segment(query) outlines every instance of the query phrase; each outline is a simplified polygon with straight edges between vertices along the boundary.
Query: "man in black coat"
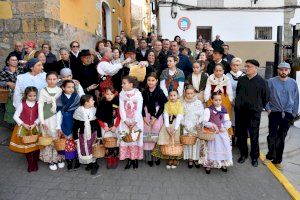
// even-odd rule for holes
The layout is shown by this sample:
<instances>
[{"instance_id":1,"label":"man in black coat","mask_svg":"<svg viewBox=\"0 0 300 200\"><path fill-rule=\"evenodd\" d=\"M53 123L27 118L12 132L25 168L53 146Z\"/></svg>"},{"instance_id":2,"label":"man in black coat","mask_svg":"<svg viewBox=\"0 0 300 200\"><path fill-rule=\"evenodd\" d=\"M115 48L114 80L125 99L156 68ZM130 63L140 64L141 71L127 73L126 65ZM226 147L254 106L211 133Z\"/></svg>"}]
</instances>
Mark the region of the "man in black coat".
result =
<instances>
[{"instance_id":1,"label":"man in black coat","mask_svg":"<svg viewBox=\"0 0 300 200\"><path fill-rule=\"evenodd\" d=\"M192 68L192 64L189 58L185 55L181 53L180 53L179 49L179 45L176 41L172 41L171 44L171 50L170 54L173 55L178 56L179 58L179 62L177 64L177 68L181 69L184 73L185 77L186 77L191 73L193 72Z\"/></svg>"},{"instance_id":2,"label":"man in black coat","mask_svg":"<svg viewBox=\"0 0 300 200\"><path fill-rule=\"evenodd\" d=\"M244 163L246 158L248 157L248 148L247 143L248 133L249 133L251 144L251 150L250 155L252 160L251 164L255 167L259 166L258 165L259 151L259 130L262 110L265 108L269 100L269 89L266 81L262 77L257 74L257 69L259 66L259 62L253 59L246 61L245 70L246 75L239 78L236 91L235 107L235 111L237 144L241 155L237 162Z\"/></svg>"},{"instance_id":3,"label":"man in black coat","mask_svg":"<svg viewBox=\"0 0 300 200\"><path fill-rule=\"evenodd\" d=\"M136 53L136 60L140 62L141 61L147 61L148 48L147 45L146 39L141 39L139 42L139 48L137 48Z\"/></svg>"},{"instance_id":4,"label":"man in black coat","mask_svg":"<svg viewBox=\"0 0 300 200\"><path fill-rule=\"evenodd\" d=\"M223 47L218 47L213 50L213 61L212 61L208 64L207 71L206 71L209 75L213 74L214 70L216 64L221 63L224 67L224 74L226 74L230 72L231 70L230 66L224 59L223 61L224 51Z\"/></svg>"},{"instance_id":5,"label":"man in black coat","mask_svg":"<svg viewBox=\"0 0 300 200\"><path fill-rule=\"evenodd\" d=\"M214 49L217 48L221 47L224 43L220 38L220 35L216 35L216 39L212 42L212 46Z\"/></svg>"}]
</instances>

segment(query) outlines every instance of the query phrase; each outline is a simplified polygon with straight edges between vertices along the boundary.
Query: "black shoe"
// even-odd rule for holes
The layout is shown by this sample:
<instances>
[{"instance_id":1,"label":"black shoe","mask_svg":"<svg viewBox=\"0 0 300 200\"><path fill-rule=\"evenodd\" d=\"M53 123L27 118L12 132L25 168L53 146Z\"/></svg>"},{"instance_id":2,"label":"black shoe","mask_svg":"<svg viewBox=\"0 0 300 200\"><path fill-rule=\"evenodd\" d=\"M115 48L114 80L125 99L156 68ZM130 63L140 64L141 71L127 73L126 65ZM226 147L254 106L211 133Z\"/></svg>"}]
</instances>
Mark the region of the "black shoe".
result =
<instances>
[{"instance_id":1,"label":"black shoe","mask_svg":"<svg viewBox=\"0 0 300 200\"><path fill-rule=\"evenodd\" d=\"M188 167L189 169L193 168L193 163L188 162Z\"/></svg>"},{"instance_id":2,"label":"black shoe","mask_svg":"<svg viewBox=\"0 0 300 200\"><path fill-rule=\"evenodd\" d=\"M155 163L157 166L160 165L161 161L161 159L157 159L157 161L155 161Z\"/></svg>"},{"instance_id":3,"label":"black shoe","mask_svg":"<svg viewBox=\"0 0 300 200\"><path fill-rule=\"evenodd\" d=\"M91 175L93 175L97 174L98 168L99 170L99 164L98 166L97 162L93 163L92 162Z\"/></svg>"},{"instance_id":4,"label":"black shoe","mask_svg":"<svg viewBox=\"0 0 300 200\"><path fill-rule=\"evenodd\" d=\"M78 159L75 159L74 171L75 170L77 170L81 165L81 164Z\"/></svg>"},{"instance_id":5,"label":"black shoe","mask_svg":"<svg viewBox=\"0 0 300 200\"><path fill-rule=\"evenodd\" d=\"M138 167L138 160L137 159L133 161L133 169L137 169Z\"/></svg>"},{"instance_id":6,"label":"black shoe","mask_svg":"<svg viewBox=\"0 0 300 200\"><path fill-rule=\"evenodd\" d=\"M73 160L66 160L67 164L67 168L69 171L72 170L73 166Z\"/></svg>"},{"instance_id":7,"label":"black shoe","mask_svg":"<svg viewBox=\"0 0 300 200\"><path fill-rule=\"evenodd\" d=\"M201 165L197 162L194 161L195 168L200 168Z\"/></svg>"},{"instance_id":8,"label":"black shoe","mask_svg":"<svg viewBox=\"0 0 300 200\"><path fill-rule=\"evenodd\" d=\"M251 163L253 167L258 167L258 160L256 159L252 159Z\"/></svg>"},{"instance_id":9,"label":"black shoe","mask_svg":"<svg viewBox=\"0 0 300 200\"><path fill-rule=\"evenodd\" d=\"M85 170L88 171L92 169L92 163L90 163L86 166Z\"/></svg>"},{"instance_id":10,"label":"black shoe","mask_svg":"<svg viewBox=\"0 0 300 200\"><path fill-rule=\"evenodd\" d=\"M133 163L132 164L132 160L128 159L127 162L126 167L125 165L125 170L127 169L131 169L129 168L131 167Z\"/></svg>"},{"instance_id":11,"label":"black shoe","mask_svg":"<svg viewBox=\"0 0 300 200\"><path fill-rule=\"evenodd\" d=\"M239 163L241 164L245 162L246 158L245 156L241 156L238 160L238 164Z\"/></svg>"},{"instance_id":12,"label":"black shoe","mask_svg":"<svg viewBox=\"0 0 300 200\"><path fill-rule=\"evenodd\" d=\"M206 174L210 174L211 170L206 168L205 169Z\"/></svg>"},{"instance_id":13,"label":"black shoe","mask_svg":"<svg viewBox=\"0 0 300 200\"><path fill-rule=\"evenodd\" d=\"M228 171L226 167L224 169L222 166L221 170L224 172L227 172Z\"/></svg>"},{"instance_id":14,"label":"black shoe","mask_svg":"<svg viewBox=\"0 0 300 200\"><path fill-rule=\"evenodd\" d=\"M153 161L149 161L147 162L150 167L153 167L153 163L154 165Z\"/></svg>"}]
</instances>

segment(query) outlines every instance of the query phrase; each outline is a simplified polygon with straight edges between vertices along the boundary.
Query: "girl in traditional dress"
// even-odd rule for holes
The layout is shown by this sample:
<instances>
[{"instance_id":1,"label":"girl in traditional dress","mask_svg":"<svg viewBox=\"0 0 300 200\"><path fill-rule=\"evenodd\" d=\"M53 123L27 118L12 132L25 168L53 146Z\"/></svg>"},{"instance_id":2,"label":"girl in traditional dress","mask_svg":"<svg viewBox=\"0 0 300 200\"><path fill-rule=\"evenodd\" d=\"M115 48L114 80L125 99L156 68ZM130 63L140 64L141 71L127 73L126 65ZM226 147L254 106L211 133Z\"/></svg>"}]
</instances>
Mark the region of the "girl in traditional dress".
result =
<instances>
[{"instance_id":1,"label":"girl in traditional dress","mask_svg":"<svg viewBox=\"0 0 300 200\"><path fill-rule=\"evenodd\" d=\"M37 171L38 169L39 150L39 146L35 143L29 144L24 144L22 141L22 136L31 134L40 134L37 125L39 124L38 113L38 105L36 101L37 94L38 92L37 88L29 86L25 90L23 100L21 104L19 104L13 117L17 125L16 125L12 134L11 139L9 146L9 149L15 152L24 153L26 157L28 163L27 172Z\"/></svg>"},{"instance_id":2,"label":"girl in traditional dress","mask_svg":"<svg viewBox=\"0 0 300 200\"><path fill-rule=\"evenodd\" d=\"M178 63L179 59L177 56L170 55L169 57L168 55L167 62L168 68L162 71L162 73L160 79L160 86L164 93L167 98L168 96L169 91L175 90L179 91L178 92L180 98L183 94L185 77L183 71L177 68L176 65Z\"/></svg>"},{"instance_id":3,"label":"girl in traditional dress","mask_svg":"<svg viewBox=\"0 0 300 200\"><path fill-rule=\"evenodd\" d=\"M153 161L155 161L156 165L160 165L160 159L156 159L151 154L154 148L161 128L163 124L163 115L162 115L164 108L164 104L168 101L163 92L157 84L158 80L156 73L149 73L147 80L147 85L146 89L142 92L143 98L143 108L142 113L144 120L144 159L149 165L151 168L153 165Z\"/></svg>"},{"instance_id":4,"label":"girl in traditional dress","mask_svg":"<svg viewBox=\"0 0 300 200\"><path fill-rule=\"evenodd\" d=\"M239 58L233 58L231 62L230 68L231 66L231 71L225 75L229 78L231 84L233 93L232 110L232 115L231 117L233 133L234 133L232 137L232 145L235 145L235 126L235 122L234 105L234 100L236 96L236 91L238 80L241 77L245 75L245 73L240 70L241 64L242 64L242 60Z\"/></svg>"},{"instance_id":5,"label":"girl in traditional dress","mask_svg":"<svg viewBox=\"0 0 300 200\"><path fill-rule=\"evenodd\" d=\"M194 62L193 65L193 73L188 76L186 82L187 84L192 85L195 89L196 95L200 101L204 102L204 92L206 85L208 76L203 70L203 68L201 68L201 63L205 62L203 61L199 61L201 62Z\"/></svg>"},{"instance_id":6,"label":"girl in traditional dress","mask_svg":"<svg viewBox=\"0 0 300 200\"><path fill-rule=\"evenodd\" d=\"M99 126L100 124L102 134L104 138L110 137L114 137L118 139L118 143L117 146L118 146L119 142L118 134L118 129L121 119L119 112L119 99L117 95L117 91L111 86L105 89L104 93L104 97L100 102L97 108L97 113L96 115L98 120ZM106 155L105 155L107 162L107 167L108 169L113 168L117 168L118 164L119 149L120 148L116 147L112 148L107 148Z\"/></svg>"},{"instance_id":7,"label":"girl in traditional dress","mask_svg":"<svg viewBox=\"0 0 300 200\"><path fill-rule=\"evenodd\" d=\"M119 99L121 122L119 128L120 133L122 138L128 134L131 134L133 141L131 142L126 142L122 140L120 143L120 160L124 160L127 159L127 163L124 169L129 169L133 165L134 169L138 168L138 160L143 160L143 119L142 115L143 99L141 92L137 89L138 83L136 78L131 76L127 76L122 79L122 91L120 94L120 101Z\"/></svg>"},{"instance_id":8,"label":"girl in traditional dress","mask_svg":"<svg viewBox=\"0 0 300 200\"><path fill-rule=\"evenodd\" d=\"M79 96L80 97L85 94L83 89L79 82L80 81L76 81L78 80L73 79L73 77L71 69L67 68L62 68L64 69L60 70L60 75L61 79L57 84L58 87L60 87L65 80L72 80L74 82L75 86L74 91L75 89L75 91Z\"/></svg>"},{"instance_id":9,"label":"girl in traditional dress","mask_svg":"<svg viewBox=\"0 0 300 200\"><path fill-rule=\"evenodd\" d=\"M192 85L188 85L185 90L185 97L183 103L184 111L184 115L183 119L181 123L183 127L183 134L185 135L190 133L192 134L196 134L197 132L196 127L202 122L203 112L204 110L202 102L196 96L194 87ZM200 141L198 138L195 145L185 145L184 148L184 152L183 157L184 159L189 161L188 164L188 168L192 168L194 164L197 169L201 166L198 164L200 149Z\"/></svg>"},{"instance_id":10,"label":"girl in traditional dress","mask_svg":"<svg viewBox=\"0 0 300 200\"><path fill-rule=\"evenodd\" d=\"M67 169L69 170L73 169L73 163L75 160L74 169L75 169L79 168L80 164L78 159L75 141L74 140L72 136L73 120L73 115L76 109L79 107L80 103L80 99L79 95L75 92L75 83L71 80L65 80L62 84L62 88L63 92L59 98L57 100L57 126L56 128L60 137L63 134L66 139L66 145L64 154L66 162L67 162Z\"/></svg>"},{"instance_id":11,"label":"girl in traditional dress","mask_svg":"<svg viewBox=\"0 0 300 200\"><path fill-rule=\"evenodd\" d=\"M204 99L208 106L212 105L212 101L210 98L212 93L215 92L220 92L220 93L222 97L222 103L223 105L226 109L230 117L231 120L232 116L232 107L231 103L233 100L233 93L230 80L229 79L224 73L224 66L220 63L215 66L213 74L209 76L206 86L204 94ZM232 129L228 131L231 136L233 133Z\"/></svg>"},{"instance_id":12,"label":"girl in traditional dress","mask_svg":"<svg viewBox=\"0 0 300 200\"><path fill-rule=\"evenodd\" d=\"M158 144L153 151L152 155L159 158L168 160L167 161L166 169L174 169L178 167L179 161L177 161L183 157L179 156L181 157L166 156L161 154L159 145L166 145L171 144L174 142L176 144L180 143L180 124L183 117L184 112L183 110L183 106L179 98L179 95L177 90L173 90L169 92L169 101L165 104L164 113L164 124L161 129L159 135L158 141L157 144Z\"/></svg>"},{"instance_id":13,"label":"girl in traditional dress","mask_svg":"<svg viewBox=\"0 0 300 200\"><path fill-rule=\"evenodd\" d=\"M56 114L57 112L56 100L60 97L62 91L61 88L57 87L58 78L58 74L55 72L47 72L46 79L48 86L41 90L39 96L38 104L39 115L39 119L42 126L42 134L51 136L54 140L59 138L56 130L57 124ZM40 159L44 162L49 164L50 170L57 170L57 167L62 168L65 166L63 159L64 159L63 155L58 154L57 150L55 149L53 144L50 145L41 150L40 155Z\"/></svg>"},{"instance_id":14,"label":"girl in traditional dress","mask_svg":"<svg viewBox=\"0 0 300 200\"><path fill-rule=\"evenodd\" d=\"M209 174L212 168L216 168L220 169L220 167L223 172L227 172L227 167L233 165L232 156L232 148L230 143L230 139L227 131L231 126L231 122L229 116L226 109L222 104L222 95L217 92L213 92L211 98L213 104L204 110L204 115L203 122L204 126L215 130L215 139L207 142L207 155L202 157L199 161L203 166L207 174Z\"/></svg>"},{"instance_id":15,"label":"girl in traditional dress","mask_svg":"<svg viewBox=\"0 0 300 200\"><path fill-rule=\"evenodd\" d=\"M93 96L89 95L83 95L80 100L80 104L81 106L76 109L73 116L74 120L73 131L73 138L76 142L77 146L77 151L80 164L87 164L86 169L87 171L91 170L91 174L94 175L97 173L99 166L96 159L92 156L92 146L97 139L98 141L101 137L101 130L96 117L96 109L94 106L95 100L94 102Z\"/></svg>"}]
</instances>

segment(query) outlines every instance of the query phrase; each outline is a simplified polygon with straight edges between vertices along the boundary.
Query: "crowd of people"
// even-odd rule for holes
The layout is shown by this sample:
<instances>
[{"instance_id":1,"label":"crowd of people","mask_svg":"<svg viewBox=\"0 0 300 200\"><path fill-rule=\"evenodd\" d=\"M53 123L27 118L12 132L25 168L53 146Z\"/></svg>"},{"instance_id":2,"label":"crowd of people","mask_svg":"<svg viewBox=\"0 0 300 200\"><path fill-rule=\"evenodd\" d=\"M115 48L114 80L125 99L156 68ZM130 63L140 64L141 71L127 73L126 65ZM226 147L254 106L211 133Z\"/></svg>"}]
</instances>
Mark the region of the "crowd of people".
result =
<instances>
[{"instance_id":1,"label":"crowd of people","mask_svg":"<svg viewBox=\"0 0 300 200\"><path fill-rule=\"evenodd\" d=\"M24 153L28 162L28 172L38 171L38 160L48 163L50 170L54 171L67 165L68 170L78 169L83 163L92 175L97 173L99 166L97 160L93 155L92 148L95 143L109 137L117 138L117 146L106 149L107 168L116 168L119 160L127 160L125 169L133 168L137 170L139 160L145 160L150 167L160 164L161 160L166 160L166 169L176 169L181 159L187 160L187 168L204 168L208 175L213 167L226 172L228 167L233 165L232 146L237 145L240 151L239 163L244 163L248 156L247 138L250 137L251 145L250 157L253 166L257 168L259 153L259 129L261 113L264 109L269 113L269 129L268 144L269 150L265 163L272 162L276 167L281 168L284 141L291 123L298 112L299 98L297 83L289 77L290 65L284 62L278 65L278 76L266 81L257 72L260 65L256 59L247 59L243 68L243 60L229 53L229 46L222 41L219 36L211 43L199 37L193 50L187 47L186 40L176 36L173 41L159 37L155 33L138 35L134 41L122 31L120 35L115 37L115 41L105 40L98 41L94 49L81 49L78 41L70 42L70 49L63 47L59 50L59 61L52 52L50 44L44 43L39 50L33 41L15 43L15 50L8 55L4 68L0 73L0 86L10 90L10 97L5 105L4 121L15 126L9 146L12 151ZM197 135L207 129L215 137L211 140L197 139L195 145L184 145L182 156L171 156L162 152L161 147L167 145L180 144L180 135ZM42 147L36 142L28 144L23 142L22 137L35 134L50 137L54 140L65 137L65 150L57 150L53 144Z\"/></svg>"}]
</instances>

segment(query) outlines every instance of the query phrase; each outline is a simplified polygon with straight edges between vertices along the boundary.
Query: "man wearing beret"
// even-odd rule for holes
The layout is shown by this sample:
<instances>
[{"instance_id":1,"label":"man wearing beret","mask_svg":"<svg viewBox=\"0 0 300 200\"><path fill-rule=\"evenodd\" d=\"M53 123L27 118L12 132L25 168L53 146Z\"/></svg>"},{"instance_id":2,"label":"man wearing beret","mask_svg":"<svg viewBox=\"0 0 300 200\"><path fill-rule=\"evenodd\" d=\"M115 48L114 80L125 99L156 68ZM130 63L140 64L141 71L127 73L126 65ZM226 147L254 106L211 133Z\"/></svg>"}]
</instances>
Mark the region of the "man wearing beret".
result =
<instances>
[{"instance_id":1,"label":"man wearing beret","mask_svg":"<svg viewBox=\"0 0 300 200\"><path fill-rule=\"evenodd\" d=\"M298 113L299 101L299 93L297 84L295 80L288 77L290 73L291 69L290 64L283 62L278 65L278 76L273 78L269 79L268 84L270 91L270 100L266 107L269 114L269 134L267 138L268 146L268 153L264 162L266 164L272 162L278 169L282 169L282 156L284 148L285 142L285 138L292 122L294 118Z\"/></svg>"}]
</instances>

